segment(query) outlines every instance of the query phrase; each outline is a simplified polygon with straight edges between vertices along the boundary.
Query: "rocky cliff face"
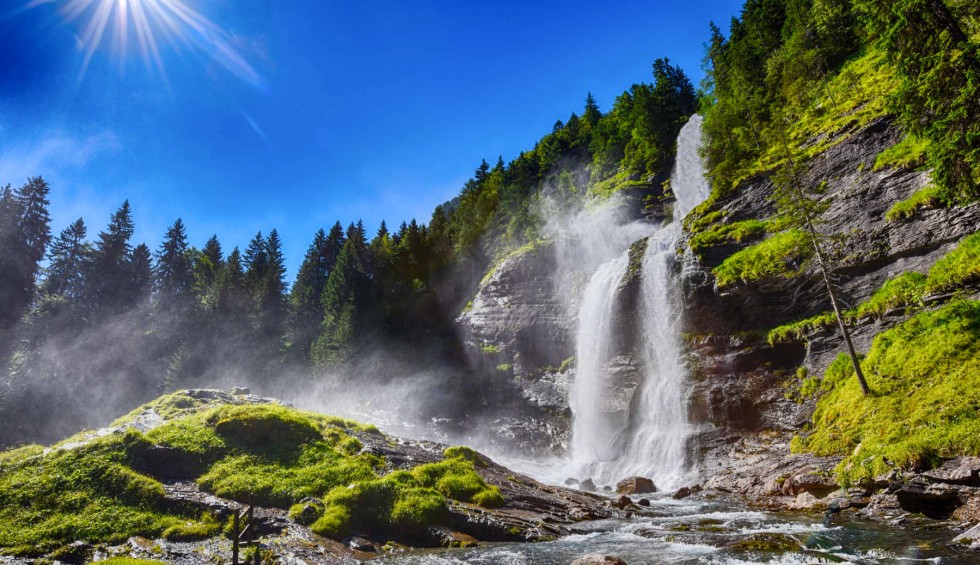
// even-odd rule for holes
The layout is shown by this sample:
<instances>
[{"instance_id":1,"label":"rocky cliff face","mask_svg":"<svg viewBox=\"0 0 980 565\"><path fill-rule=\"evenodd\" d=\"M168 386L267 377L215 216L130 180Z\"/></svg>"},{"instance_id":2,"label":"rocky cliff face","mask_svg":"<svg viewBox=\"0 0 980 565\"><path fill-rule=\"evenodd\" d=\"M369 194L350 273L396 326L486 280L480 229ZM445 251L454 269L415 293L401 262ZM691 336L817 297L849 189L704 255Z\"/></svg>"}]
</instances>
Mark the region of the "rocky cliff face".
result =
<instances>
[{"instance_id":1,"label":"rocky cliff face","mask_svg":"<svg viewBox=\"0 0 980 565\"><path fill-rule=\"evenodd\" d=\"M562 454L567 449L570 425L569 393L575 376L575 361L578 295L588 280L589 272L574 272L556 276L560 250L554 241L540 244L507 257L485 278L472 302L457 320L473 368L484 375L490 383L485 391L496 414L489 431L490 441L499 440L526 452L541 454ZM616 376L616 405L609 410L624 410L629 407L639 381L636 350L638 336L635 312L640 290L639 266L646 248L646 240L640 240L630 248L630 265L618 288L613 324L622 330L622 339L605 367Z\"/></svg>"},{"instance_id":2,"label":"rocky cliff face","mask_svg":"<svg viewBox=\"0 0 980 565\"><path fill-rule=\"evenodd\" d=\"M708 486L739 493L770 504L794 507L813 505L835 487L831 473L839 459L789 454L789 440L809 421L814 407L812 399L801 404L787 397L798 367L819 375L845 347L839 331L825 330L809 337L806 343L767 345L764 332L779 325L827 311L831 308L815 272L807 272L802 278L769 280L717 290L711 270L728 256L753 242L714 248L698 262L693 260L683 274L692 370L692 410L702 430L697 442ZM872 171L876 155L899 140L899 134L889 120L883 118L854 133L812 161L804 179L811 184L827 183L827 197L833 199L822 229L847 236L837 252L835 276L845 305L853 306L868 298L889 278L907 271L924 273L963 238L980 228L980 205L919 211L913 218L886 222L885 211L929 182L928 173L896 169ZM765 177L746 182L734 193L721 199L715 209L727 212L726 221L762 219L774 212L770 199L773 184ZM864 320L852 332L857 350L867 352L874 335L906 319L902 313L892 313L881 320ZM894 506L915 512L917 494L905 494L908 504ZM976 492L962 495L961 506L975 505ZM797 500L803 492L811 493L806 500Z\"/></svg>"}]
</instances>

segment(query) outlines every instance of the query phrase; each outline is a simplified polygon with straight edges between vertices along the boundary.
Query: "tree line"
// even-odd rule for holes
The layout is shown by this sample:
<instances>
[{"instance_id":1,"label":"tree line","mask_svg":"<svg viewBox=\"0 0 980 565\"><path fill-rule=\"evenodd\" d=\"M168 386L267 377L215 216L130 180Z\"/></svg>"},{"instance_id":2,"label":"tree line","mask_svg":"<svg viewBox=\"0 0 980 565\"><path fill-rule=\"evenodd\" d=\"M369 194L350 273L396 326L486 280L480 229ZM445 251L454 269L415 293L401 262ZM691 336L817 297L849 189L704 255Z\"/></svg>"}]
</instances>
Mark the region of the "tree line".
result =
<instances>
[{"instance_id":1,"label":"tree line","mask_svg":"<svg viewBox=\"0 0 980 565\"><path fill-rule=\"evenodd\" d=\"M508 163L483 161L453 200L436 207L428 223L411 220L390 231L384 221L372 236L360 221L343 226L340 221L315 233L291 286L288 282L279 232L257 233L243 250L226 248L214 235L199 248L188 243L185 224L177 218L156 248L133 242L134 224L128 200L111 215L107 226L91 238L81 217L53 236L47 211L50 186L39 176L17 189L7 186L0 195L0 240L3 244L0 323L4 372L0 377L0 442L56 437L97 419L99 404L132 405L169 389L235 380L254 383L270 382L285 374L301 374L313 380L344 373L375 347L397 344L426 357L466 364L453 322L495 256L538 239L547 211L541 204L546 198L566 207L581 206L602 183L646 195L663 195L662 183L670 174L676 135L696 106L697 96L684 71L662 58L653 63L653 82L636 84L617 98L611 110L603 114L590 93L581 112L559 122L535 146ZM57 414L58 426L52 430L44 417Z\"/></svg>"}]
</instances>

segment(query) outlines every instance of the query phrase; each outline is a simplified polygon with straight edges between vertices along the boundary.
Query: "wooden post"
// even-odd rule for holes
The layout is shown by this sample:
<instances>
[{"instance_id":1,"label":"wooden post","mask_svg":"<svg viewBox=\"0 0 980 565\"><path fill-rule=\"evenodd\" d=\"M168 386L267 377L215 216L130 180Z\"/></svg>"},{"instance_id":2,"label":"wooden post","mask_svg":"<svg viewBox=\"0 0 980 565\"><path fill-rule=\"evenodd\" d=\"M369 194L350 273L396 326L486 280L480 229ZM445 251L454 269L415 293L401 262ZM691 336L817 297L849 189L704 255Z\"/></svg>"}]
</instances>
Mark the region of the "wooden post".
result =
<instances>
[{"instance_id":1,"label":"wooden post","mask_svg":"<svg viewBox=\"0 0 980 565\"><path fill-rule=\"evenodd\" d=\"M233 545L232 552L233 554L232 565L239 565L239 530L240 522L238 509L235 509L233 516Z\"/></svg>"}]
</instances>

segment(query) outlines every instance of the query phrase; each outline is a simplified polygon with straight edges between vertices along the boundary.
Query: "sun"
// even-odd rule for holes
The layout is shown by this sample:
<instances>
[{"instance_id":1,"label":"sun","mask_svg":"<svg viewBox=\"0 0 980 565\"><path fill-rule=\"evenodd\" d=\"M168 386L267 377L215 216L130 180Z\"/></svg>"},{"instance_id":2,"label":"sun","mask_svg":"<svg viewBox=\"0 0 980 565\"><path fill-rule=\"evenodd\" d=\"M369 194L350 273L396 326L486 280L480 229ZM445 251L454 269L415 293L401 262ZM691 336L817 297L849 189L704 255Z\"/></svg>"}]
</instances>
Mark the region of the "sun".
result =
<instances>
[{"instance_id":1,"label":"sun","mask_svg":"<svg viewBox=\"0 0 980 565\"><path fill-rule=\"evenodd\" d=\"M160 47L163 41L200 51L242 80L258 89L264 89L264 80L234 46L233 36L192 8L182 0L31 0L26 7L31 8L44 4L56 4L61 17L68 23L81 23L78 41L84 52L80 76L84 76L95 53L107 43L119 59L129 56L132 35L142 57L148 68L155 68L164 79L166 75Z\"/></svg>"}]
</instances>

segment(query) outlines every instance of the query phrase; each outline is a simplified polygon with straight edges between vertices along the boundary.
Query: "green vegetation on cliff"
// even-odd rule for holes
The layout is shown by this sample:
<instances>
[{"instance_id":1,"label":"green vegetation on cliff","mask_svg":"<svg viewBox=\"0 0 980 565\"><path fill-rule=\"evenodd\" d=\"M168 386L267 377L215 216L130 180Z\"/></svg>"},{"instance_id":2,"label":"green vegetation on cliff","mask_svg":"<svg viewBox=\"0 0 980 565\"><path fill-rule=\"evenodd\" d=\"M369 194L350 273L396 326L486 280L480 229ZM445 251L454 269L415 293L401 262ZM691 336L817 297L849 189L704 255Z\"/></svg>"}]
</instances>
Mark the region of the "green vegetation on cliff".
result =
<instances>
[{"instance_id":1,"label":"green vegetation on cliff","mask_svg":"<svg viewBox=\"0 0 980 565\"><path fill-rule=\"evenodd\" d=\"M162 448L168 451L169 471L196 480L201 489L224 498L288 509L307 496L324 501L313 509L312 530L327 536L340 536L355 528L399 531L442 522L447 515L447 498L492 508L504 503L498 488L488 485L475 470L487 464L478 454L464 448L447 448L442 461L420 465L410 470L386 472L384 460L364 451L357 434L380 434L374 427L273 404L241 405L202 401L181 393L166 396L119 420L122 425L149 411L171 418L144 434L132 428L102 436L81 434L49 449L34 445L0 453L0 552L39 555L79 539L91 542L120 542L133 535L183 540L215 536L222 525L210 514L183 510L166 500L163 484L152 475L154 451Z\"/></svg>"},{"instance_id":2,"label":"green vegetation on cliff","mask_svg":"<svg viewBox=\"0 0 980 565\"><path fill-rule=\"evenodd\" d=\"M874 394L862 397L848 359L842 355L828 369L822 380L804 387L821 393L809 433L794 439L792 449L821 455L846 455L837 469L838 478L845 486L867 481L894 468L927 469L945 458L961 455L980 455L980 301L957 301L935 311L921 313L900 325L877 336L862 364Z\"/></svg>"},{"instance_id":3,"label":"green vegetation on cliff","mask_svg":"<svg viewBox=\"0 0 980 565\"><path fill-rule=\"evenodd\" d=\"M719 287L725 287L739 281L750 282L775 277L790 277L797 273L810 254L809 239L806 233L800 230L792 229L772 235L763 241L733 254L713 270Z\"/></svg>"},{"instance_id":4,"label":"green vegetation on cliff","mask_svg":"<svg viewBox=\"0 0 980 565\"><path fill-rule=\"evenodd\" d=\"M962 239L956 247L933 265L927 275L914 272L907 272L888 280L869 298L854 308L843 312L844 319L850 323L863 318L880 318L890 311L901 308L916 309L921 307L924 297L942 292L959 291L980 281L980 232ZM812 317L780 326L770 331L768 337L769 344L802 339L809 333L834 326L837 321L831 312L825 312Z\"/></svg>"}]
</instances>

